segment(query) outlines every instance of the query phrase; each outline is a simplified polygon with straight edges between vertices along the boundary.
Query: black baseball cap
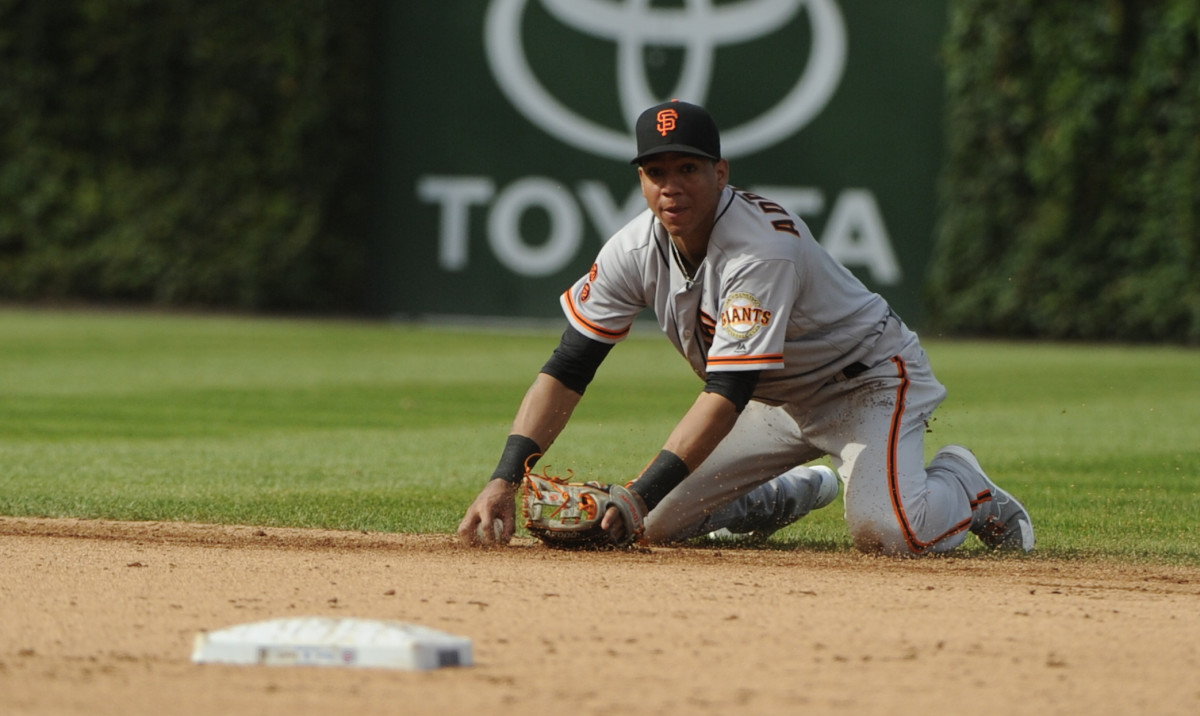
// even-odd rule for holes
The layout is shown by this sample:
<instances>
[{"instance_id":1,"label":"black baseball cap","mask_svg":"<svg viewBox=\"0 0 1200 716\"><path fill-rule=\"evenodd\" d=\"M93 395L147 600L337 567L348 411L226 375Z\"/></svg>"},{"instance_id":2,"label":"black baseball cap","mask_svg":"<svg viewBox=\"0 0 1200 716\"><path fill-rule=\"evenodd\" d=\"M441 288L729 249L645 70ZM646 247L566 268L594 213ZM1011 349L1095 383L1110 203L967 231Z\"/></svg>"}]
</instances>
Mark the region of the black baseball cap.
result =
<instances>
[{"instance_id":1,"label":"black baseball cap","mask_svg":"<svg viewBox=\"0 0 1200 716\"><path fill-rule=\"evenodd\" d=\"M662 153L673 152L701 156L715 161L721 158L719 131L715 122L709 113L700 106L676 100L672 100L647 109L638 118L635 129L637 144L637 156L630 163L638 166L648 157Z\"/></svg>"}]
</instances>

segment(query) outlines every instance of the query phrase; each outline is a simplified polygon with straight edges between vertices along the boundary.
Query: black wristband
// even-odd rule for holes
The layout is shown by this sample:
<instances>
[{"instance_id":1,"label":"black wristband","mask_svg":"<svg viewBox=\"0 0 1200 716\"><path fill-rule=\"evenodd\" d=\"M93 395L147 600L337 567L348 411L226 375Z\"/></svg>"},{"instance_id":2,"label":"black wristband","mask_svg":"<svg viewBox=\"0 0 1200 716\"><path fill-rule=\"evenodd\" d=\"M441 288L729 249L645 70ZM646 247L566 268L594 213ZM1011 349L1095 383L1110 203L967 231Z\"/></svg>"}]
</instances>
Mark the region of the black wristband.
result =
<instances>
[{"instance_id":1,"label":"black wristband","mask_svg":"<svg viewBox=\"0 0 1200 716\"><path fill-rule=\"evenodd\" d=\"M664 449L633 483L630 488L642 497L648 510L652 510L664 497L690 474L690 469L682 459L674 453Z\"/></svg>"},{"instance_id":2,"label":"black wristband","mask_svg":"<svg viewBox=\"0 0 1200 716\"><path fill-rule=\"evenodd\" d=\"M502 455L491 479L502 479L512 484L519 484L525 476L527 469L531 469L543 452L534 440L518 434L511 434L508 438Z\"/></svg>"}]
</instances>

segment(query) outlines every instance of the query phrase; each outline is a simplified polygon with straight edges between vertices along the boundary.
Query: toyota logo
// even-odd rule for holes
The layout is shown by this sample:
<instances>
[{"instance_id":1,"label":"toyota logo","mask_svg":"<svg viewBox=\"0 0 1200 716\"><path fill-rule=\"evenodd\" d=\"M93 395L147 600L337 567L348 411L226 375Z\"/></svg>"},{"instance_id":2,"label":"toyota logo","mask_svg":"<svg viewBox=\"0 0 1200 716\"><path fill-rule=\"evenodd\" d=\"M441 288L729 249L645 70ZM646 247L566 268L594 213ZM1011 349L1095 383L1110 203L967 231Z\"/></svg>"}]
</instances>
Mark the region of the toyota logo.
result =
<instances>
[{"instance_id":1,"label":"toyota logo","mask_svg":"<svg viewBox=\"0 0 1200 716\"><path fill-rule=\"evenodd\" d=\"M825 107L843 76L847 51L845 24L836 0L745 0L715 4L715 0L686 0L681 8L651 8L651 0L535 0L562 25L616 44L616 80L621 114L627 126L622 130L607 127L578 114L545 89L531 67L521 41L522 20L529 0L492 0L487 13L484 38L488 60L501 90L529 121L565 143L598 156L627 161L635 141L632 129L642 109L674 97L704 105L710 90L717 48L727 45L749 43L783 27L801 11L807 12L812 38L803 73L775 105L753 119L722 131L723 154L730 158L748 155L779 143L803 128ZM651 46L681 49L684 58L680 75L669 97L656 97L651 89L644 61L644 49Z\"/></svg>"}]
</instances>

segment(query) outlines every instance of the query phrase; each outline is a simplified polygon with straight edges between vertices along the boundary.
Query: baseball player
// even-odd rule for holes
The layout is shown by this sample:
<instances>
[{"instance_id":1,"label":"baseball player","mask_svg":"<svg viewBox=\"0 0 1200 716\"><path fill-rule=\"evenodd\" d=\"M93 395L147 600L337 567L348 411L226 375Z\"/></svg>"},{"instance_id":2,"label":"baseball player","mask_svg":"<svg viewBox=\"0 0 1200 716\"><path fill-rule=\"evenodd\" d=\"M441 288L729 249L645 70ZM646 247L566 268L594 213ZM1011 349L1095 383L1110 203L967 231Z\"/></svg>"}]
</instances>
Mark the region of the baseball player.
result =
<instances>
[{"instance_id":1,"label":"baseball player","mask_svg":"<svg viewBox=\"0 0 1200 716\"><path fill-rule=\"evenodd\" d=\"M590 271L560 297L569 327L521 403L497 470L462 519L458 534L467 543L507 543L515 531L515 496L522 476L562 431L607 352L628 335L637 314L651 306L662 331L705 384L702 391L671 433L661 451L630 486L646 508L643 539L652 544L679 541L721 529L765 535L835 500L841 487L832 470L802 466L828 455L845 483L845 517L856 548L870 552L921 556L956 549L972 532L990 548L1031 552L1035 539L1029 511L988 477L969 449L945 446L925 465L924 438L929 419L946 394L917 338L880 296L870 291L819 246L804 223L778 203L731 186L716 124L705 108L674 100L648 109L638 119L636 165L648 208L606 242ZM617 509L609 508L601 526L617 537L626 529Z\"/></svg>"}]
</instances>

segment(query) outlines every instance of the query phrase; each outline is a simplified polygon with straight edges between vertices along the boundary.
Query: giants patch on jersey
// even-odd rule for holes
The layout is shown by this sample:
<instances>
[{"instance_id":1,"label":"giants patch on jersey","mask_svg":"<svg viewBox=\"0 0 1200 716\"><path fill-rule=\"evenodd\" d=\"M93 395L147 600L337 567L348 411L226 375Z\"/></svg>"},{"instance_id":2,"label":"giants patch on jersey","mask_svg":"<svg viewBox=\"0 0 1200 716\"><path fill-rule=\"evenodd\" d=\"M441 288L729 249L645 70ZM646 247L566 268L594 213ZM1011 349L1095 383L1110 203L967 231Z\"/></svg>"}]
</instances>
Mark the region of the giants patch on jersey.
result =
<instances>
[{"instance_id":1,"label":"giants patch on jersey","mask_svg":"<svg viewBox=\"0 0 1200 716\"><path fill-rule=\"evenodd\" d=\"M754 295L744 292L737 292L728 296L725 301L721 312L720 327L727 333L737 339L744 340L753 336L765 326L769 325L772 319L772 311L763 308L761 303Z\"/></svg>"}]
</instances>

